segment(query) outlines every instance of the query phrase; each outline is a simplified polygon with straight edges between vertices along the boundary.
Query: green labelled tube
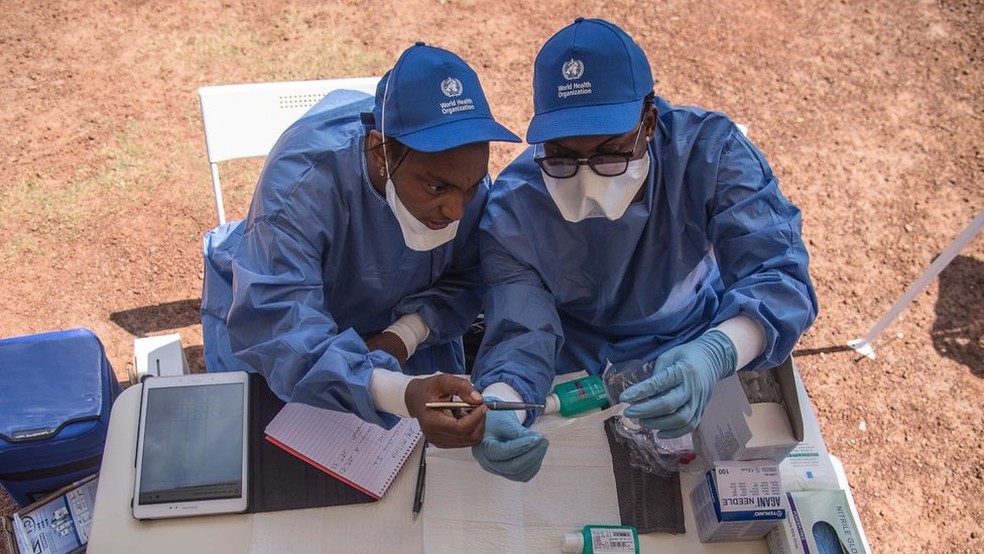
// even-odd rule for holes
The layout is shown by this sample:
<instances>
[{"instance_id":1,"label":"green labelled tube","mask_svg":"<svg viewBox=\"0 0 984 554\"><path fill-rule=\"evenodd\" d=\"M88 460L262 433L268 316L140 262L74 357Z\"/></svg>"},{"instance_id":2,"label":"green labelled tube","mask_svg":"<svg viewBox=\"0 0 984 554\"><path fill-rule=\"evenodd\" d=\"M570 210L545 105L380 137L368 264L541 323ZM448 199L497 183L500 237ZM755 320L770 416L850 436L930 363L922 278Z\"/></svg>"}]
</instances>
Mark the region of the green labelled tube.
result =
<instances>
[{"instance_id":1,"label":"green labelled tube","mask_svg":"<svg viewBox=\"0 0 984 554\"><path fill-rule=\"evenodd\" d=\"M569 554L639 554L639 541L637 531L633 526L585 525L581 533L568 533L563 539L562 552Z\"/></svg>"},{"instance_id":2,"label":"green labelled tube","mask_svg":"<svg viewBox=\"0 0 984 554\"><path fill-rule=\"evenodd\" d=\"M564 416L572 416L605 405L608 400L603 380L600 376L592 375L558 384L547 398L546 403L545 414L558 411Z\"/></svg>"}]
</instances>

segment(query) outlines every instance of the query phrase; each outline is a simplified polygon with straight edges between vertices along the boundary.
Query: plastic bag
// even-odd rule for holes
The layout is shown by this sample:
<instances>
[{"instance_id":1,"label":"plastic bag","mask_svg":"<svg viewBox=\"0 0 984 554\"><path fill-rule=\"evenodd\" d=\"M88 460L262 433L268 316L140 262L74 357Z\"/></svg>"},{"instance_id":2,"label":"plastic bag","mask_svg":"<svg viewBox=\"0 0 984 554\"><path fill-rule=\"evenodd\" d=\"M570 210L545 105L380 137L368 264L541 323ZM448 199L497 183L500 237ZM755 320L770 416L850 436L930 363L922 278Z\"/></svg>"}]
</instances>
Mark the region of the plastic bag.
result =
<instances>
[{"instance_id":1,"label":"plastic bag","mask_svg":"<svg viewBox=\"0 0 984 554\"><path fill-rule=\"evenodd\" d=\"M619 415L614 426L616 439L630 451L630 465L650 473L665 476L675 472L683 471L699 475L706 469L706 465L699 456L691 434L676 438L668 439L657 438L654 431L641 426L633 419ZM637 360L631 360L613 364L609 362L603 374L603 379L609 399L615 403L623 391L635 384L649 378L652 374L654 363Z\"/></svg>"}]
</instances>

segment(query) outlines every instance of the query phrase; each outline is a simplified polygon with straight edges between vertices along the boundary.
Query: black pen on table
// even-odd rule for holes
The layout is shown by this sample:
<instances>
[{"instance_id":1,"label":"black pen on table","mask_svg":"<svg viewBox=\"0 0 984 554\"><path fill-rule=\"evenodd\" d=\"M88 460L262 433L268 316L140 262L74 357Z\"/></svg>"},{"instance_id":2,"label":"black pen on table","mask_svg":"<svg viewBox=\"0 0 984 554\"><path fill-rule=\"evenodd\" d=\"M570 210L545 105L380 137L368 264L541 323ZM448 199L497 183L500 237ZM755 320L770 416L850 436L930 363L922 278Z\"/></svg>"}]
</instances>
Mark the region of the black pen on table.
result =
<instances>
[{"instance_id":1,"label":"black pen on table","mask_svg":"<svg viewBox=\"0 0 984 554\"><path fill-rule=\"evenodd\" d=\"M412 510L412 519L415 520L421 510L424 498L425 486L427 440L424 439L423 444L418 471L416 486Z\"/></svg>"}]
</instances>

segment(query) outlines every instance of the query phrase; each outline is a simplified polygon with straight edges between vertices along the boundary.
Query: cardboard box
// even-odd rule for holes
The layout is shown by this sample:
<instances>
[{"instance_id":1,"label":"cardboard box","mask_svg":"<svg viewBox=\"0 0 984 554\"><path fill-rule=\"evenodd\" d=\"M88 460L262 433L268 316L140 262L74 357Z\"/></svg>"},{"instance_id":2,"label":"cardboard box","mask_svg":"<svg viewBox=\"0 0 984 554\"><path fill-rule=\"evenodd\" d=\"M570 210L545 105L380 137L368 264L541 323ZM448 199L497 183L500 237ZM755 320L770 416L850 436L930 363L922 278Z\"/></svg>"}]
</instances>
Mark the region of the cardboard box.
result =
<instances>
[{"instance_id":1,"label":"cardboard box","mask_svg":"<svg viewBox=\"0 0 984 554\"><path fill-rule=\"evenodd\" d=\"M833 529L843 552L857 554L870 552L866 545L860 525L843 490L825 490L821 491L792 491L785 493L788 512L787 519L768 534L766 540L771 554L819 554L819 550L814 537L814 528L824 522Z\"/></svg>"},{"instance_id":2,"label":"cardboard box","mask_svg":"<svg viewBox=\"0 0 984 554\"><path fill-rule=\"evenodd\" d=\"M47 497L25 507L8 517L4 517L0 531L4 535L0 544L5 544L12 554L59 554L84 552L92 519L92 512L99 477L95 474L56 491Z\"/></svg>"},{"instance_id":3,"label":"cardboard box","mask_svg":"<svg viewBox=\"0 0 984 554\"><path fill-rule=\"evenodd\" d=\"M783 507L783 499L778 466L773 462L762 460L758 461L718 462L691 491L690 497L700 542L755 540L763 538L785 517L786 511Z\"/></svg>"},{"instance_id":4,"label":"cardboard box","mask_svg":"<svg viewBox=\"0 0 984 554\"><path fill-rule=\"evenodd\" d=\"M696 442L701 453L709 462L739 460L769 460L779 463L800 443L804 436L803 415L801 409L801 401L797 393L795 371L792 359L788 358L783 364L772 370L781 390L783 403L750 403L736 374L718 382L695 433Z\"/></svg>"},{"instance_id":5,"label":"cardboard box","mask_svg":"<svg viewBox=\"0 0 984 554\"><path fill-rule=\"evenodd\" d=\"M797 373L796 378L797 391L801 400L801 408L804 425L804 438L786 457L779 465L784 491L809 490L839 490L847 486L846 475L840 483L839 473L827 448L819 427L819 422L806 394L805 386Z\"/></svg>"}]
</instances>

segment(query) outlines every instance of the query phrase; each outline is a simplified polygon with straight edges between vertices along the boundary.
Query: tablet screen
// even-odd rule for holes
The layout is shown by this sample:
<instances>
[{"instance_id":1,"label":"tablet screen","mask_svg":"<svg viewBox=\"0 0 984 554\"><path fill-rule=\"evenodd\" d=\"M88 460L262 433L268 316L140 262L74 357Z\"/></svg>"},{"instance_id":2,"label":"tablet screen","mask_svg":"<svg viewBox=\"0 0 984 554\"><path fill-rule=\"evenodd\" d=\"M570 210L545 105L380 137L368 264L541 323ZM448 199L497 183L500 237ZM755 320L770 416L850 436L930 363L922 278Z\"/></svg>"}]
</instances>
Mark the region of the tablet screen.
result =
<instances>
[{"instance_id":1,"label":"tablet screen","mask_svg":"<svg viewBox=\"0 0 984 554\"><path fill-rule=\"evenodd\" d=\"M141 423L141 439L138 454L138 479L134 505L136 517L164 517L235 511L235 507L222 501L233 499L245 501L245 476L246 382L188 384L169 386L168 379L159 377L147 381ZM149 511L136 508L151 507Z\"/></svg>"}]
</instances>

